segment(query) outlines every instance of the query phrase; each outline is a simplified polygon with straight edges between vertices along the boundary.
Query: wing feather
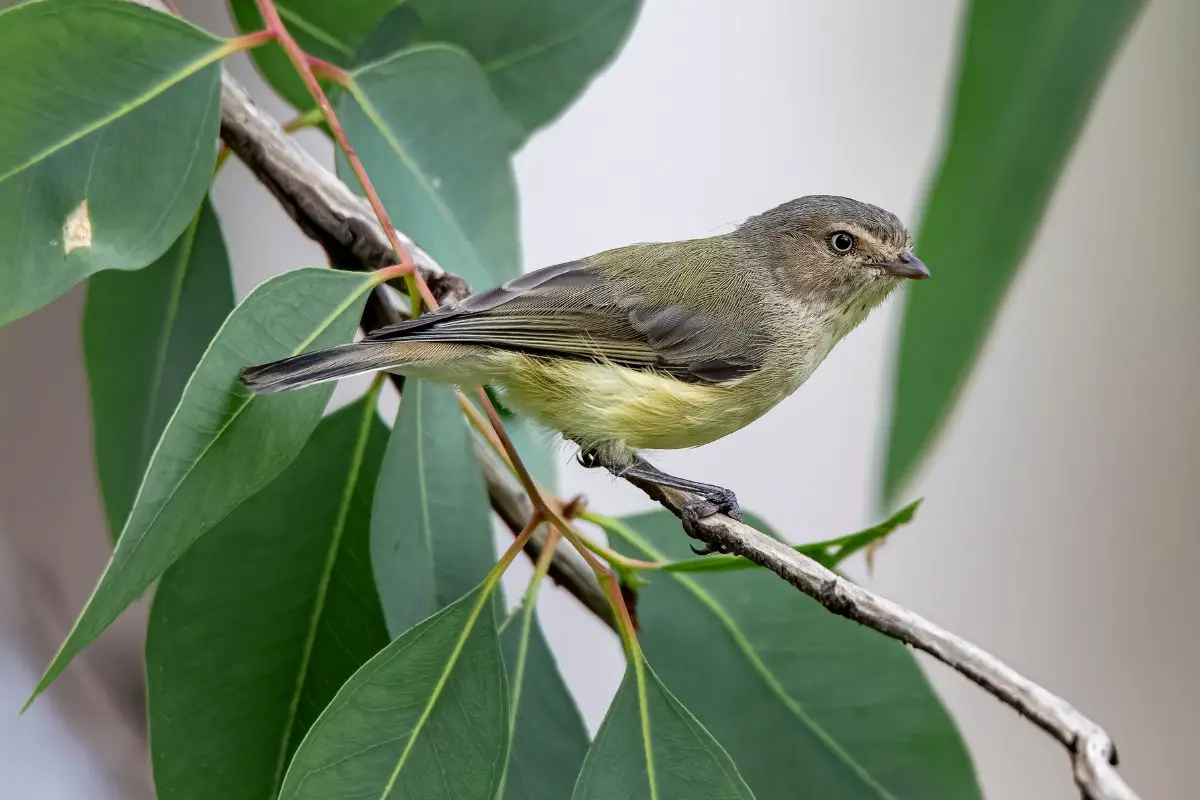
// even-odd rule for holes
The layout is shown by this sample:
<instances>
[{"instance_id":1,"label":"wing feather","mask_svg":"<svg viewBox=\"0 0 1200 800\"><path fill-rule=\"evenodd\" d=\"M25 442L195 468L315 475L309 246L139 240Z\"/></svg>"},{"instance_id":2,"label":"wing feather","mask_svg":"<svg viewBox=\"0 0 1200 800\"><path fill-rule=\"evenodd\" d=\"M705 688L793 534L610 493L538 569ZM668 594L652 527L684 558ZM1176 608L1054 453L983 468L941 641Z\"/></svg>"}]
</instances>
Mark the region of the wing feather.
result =
<instances>
[{"instance_id":1,"label":"wing feather","mask_svg":"<svg viewBox=\"0 0 1200 800\"><path fill-rule=\"evenodd\" d=\"M760 331L751 327L724 325L694 307L652 301L622 278L601 272L584 261L574 261L540 269L415 319L380 329L366 336L369 341L405 340L473 344L534 354L608 361L633 368L660 371L689 382L716 383L741 377L761 368L765 347Z\"/></svg>"}]
</instances>

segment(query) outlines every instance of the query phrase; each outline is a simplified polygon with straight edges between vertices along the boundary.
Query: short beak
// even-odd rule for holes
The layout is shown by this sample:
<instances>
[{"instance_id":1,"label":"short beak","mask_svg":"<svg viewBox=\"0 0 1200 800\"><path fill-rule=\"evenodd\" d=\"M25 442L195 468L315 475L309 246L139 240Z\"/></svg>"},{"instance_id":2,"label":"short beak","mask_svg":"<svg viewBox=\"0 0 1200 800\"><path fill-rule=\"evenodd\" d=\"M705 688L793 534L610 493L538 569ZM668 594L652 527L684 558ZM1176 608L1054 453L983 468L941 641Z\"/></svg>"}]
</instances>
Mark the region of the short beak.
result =
<instances>
[{"instance_id":1,"label":"short beak","mask_svg":"<svg viewBox=\"0 0 1200 800\"><path fill-rule=\"evenodd\" d=\"M895 259L881 264L887 272L895 277L919 280L928 279L930 275L930 271L922 261L909 252L904 251Z\"/></svg>"}]
</instances>

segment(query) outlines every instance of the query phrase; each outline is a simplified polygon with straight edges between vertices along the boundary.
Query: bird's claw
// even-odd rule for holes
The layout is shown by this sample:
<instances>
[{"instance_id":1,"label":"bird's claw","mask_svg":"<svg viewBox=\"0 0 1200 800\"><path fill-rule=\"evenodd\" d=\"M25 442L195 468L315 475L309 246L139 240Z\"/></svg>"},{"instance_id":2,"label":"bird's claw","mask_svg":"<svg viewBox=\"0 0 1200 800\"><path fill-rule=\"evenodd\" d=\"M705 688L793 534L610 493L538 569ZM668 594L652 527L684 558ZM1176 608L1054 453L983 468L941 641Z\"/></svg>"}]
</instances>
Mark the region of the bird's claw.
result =
<instances>
[{"instance_id":1,"label":"bird's claw","mask_svg":"<svg viewBox=\"0 0 1200 800\"><path fill-rule=\"evenodd\" d=\"M593 450L580 449L576 457L577 462L584 468L592 469L601 466L598 454Z\"/></svg>"},{"instance_id":2,"label":"bird's claw","mask_svg":"<svg viewBox=\"0 0 1200 800\"><path fill-rule=\"evenodd\" d=\"M700 498L686 503L681 510L681 519L684 530L693 539L704 540L700 533L700 520L721 512L736 520L741 521L741 511L735 493L730 490L715 486L713 491L707 493ZM698 557L714 553L727 554L731 551L727 545L721 544L715 545L705 542L702 547L688 546Z\"/></svg>"}]
</instances>

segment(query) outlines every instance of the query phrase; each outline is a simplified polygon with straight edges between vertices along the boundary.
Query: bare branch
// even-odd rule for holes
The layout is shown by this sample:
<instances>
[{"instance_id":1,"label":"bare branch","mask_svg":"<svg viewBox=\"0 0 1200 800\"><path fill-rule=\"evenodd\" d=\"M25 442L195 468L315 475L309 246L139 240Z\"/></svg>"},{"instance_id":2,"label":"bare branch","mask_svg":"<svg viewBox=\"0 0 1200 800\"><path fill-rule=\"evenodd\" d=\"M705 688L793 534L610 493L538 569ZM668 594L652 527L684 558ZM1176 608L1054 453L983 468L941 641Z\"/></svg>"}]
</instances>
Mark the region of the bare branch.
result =
<instances>
[{"instance_id":1,"label":"bare branch","mask_svg":"<svg viewBox=\"0 0 1200 800\"><path fill-rule=\"evenodd\" d=\"M701 520L696 528L706 542L725 547L772 571L832 611L924 651L952 667L1042 727L1070 751L1077 785L1088 800L1139 800L1115 771L1116 751L1109 734L1062 699L1029 680L987 652L910 611L843 578L773 538L722 514ZM239 84L226 73L222 106L222 137L269 188L306 233L324 247L336 264L377 268L392 264L397 260L367 204L297 146L272 119L257 108ZM531 517L532 505L496 457L480 442L479 451L494 509L516 534ZM557 548L551 575L611 626L612 614L593 575L567 548ZM441 269L431 257L413 245L410 251L440 303L468 292L465 282ZM678 516L685 496L652 485L633 482ZM546 536L544 525L531 542L531 556L539 552ZM411 240L400 234L407 247Z\"/></svg>"},{"instance_id":2,"label":"bare branch","mask_svg":"<svg viewBox=\"0 0 1200 800\"><path fill-rule=\"evenodd\" d=\"M1108 733L1061 698L1028 679L986 651L900 605L875 594L832 571L771 536L721 513L696 521L695 532L706 543L741 556L767 568L831 611L921 650L947 664L1038 725L1065 746L1071 755L1075 782L1087 800L1138 800L1138 796L1116 772L1117 756L1115 745ZM636 480L629 481L679 517L688 495Z\"/></svg>"}]
</instances>

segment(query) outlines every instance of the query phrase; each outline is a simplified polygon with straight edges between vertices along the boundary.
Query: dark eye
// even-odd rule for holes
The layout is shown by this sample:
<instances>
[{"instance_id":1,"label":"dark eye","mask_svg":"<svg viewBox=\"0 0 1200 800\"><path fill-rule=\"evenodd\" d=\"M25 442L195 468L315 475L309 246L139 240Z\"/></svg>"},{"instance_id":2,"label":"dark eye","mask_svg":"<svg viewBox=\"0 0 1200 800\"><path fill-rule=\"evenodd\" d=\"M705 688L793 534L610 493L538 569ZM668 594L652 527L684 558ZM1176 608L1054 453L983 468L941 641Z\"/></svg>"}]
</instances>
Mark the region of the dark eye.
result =
<instances>
[{"instance_id":1,"label":"dark eye","mask_svg":"<svg viewBox=\"0 0 1200 800\"><path fill-rule=\"evenodd\" d=\"M845 231L837 231L830 235L829 240L829 246L835 253L842 254L848 253L853 249L855 242L854 237L849 233Z\"/></svg>"}]
</instances>

